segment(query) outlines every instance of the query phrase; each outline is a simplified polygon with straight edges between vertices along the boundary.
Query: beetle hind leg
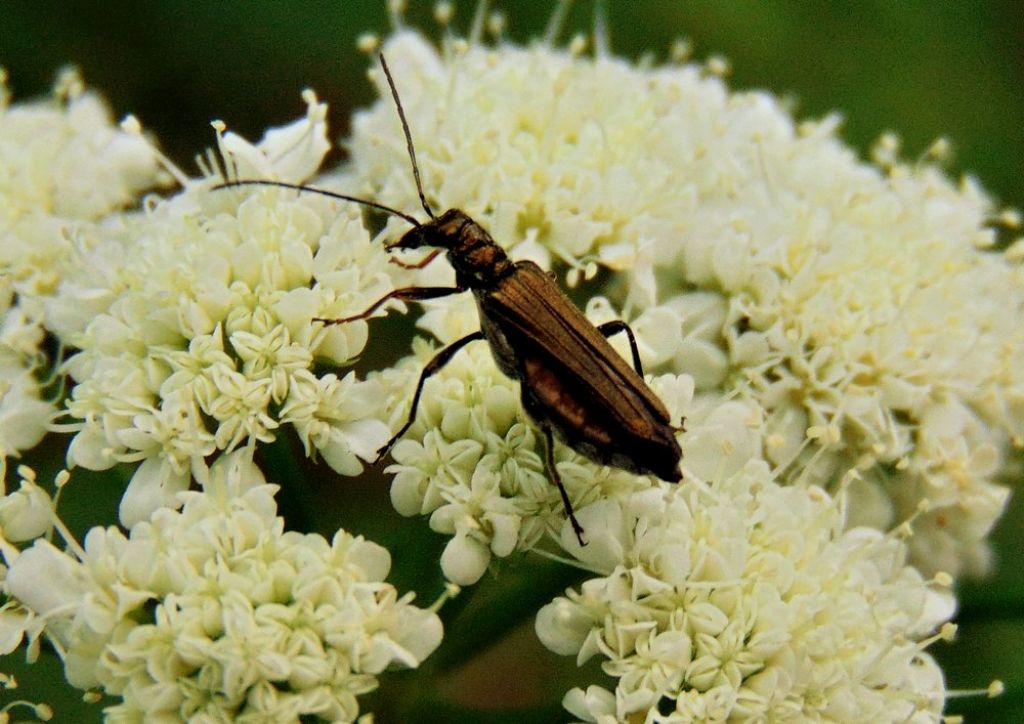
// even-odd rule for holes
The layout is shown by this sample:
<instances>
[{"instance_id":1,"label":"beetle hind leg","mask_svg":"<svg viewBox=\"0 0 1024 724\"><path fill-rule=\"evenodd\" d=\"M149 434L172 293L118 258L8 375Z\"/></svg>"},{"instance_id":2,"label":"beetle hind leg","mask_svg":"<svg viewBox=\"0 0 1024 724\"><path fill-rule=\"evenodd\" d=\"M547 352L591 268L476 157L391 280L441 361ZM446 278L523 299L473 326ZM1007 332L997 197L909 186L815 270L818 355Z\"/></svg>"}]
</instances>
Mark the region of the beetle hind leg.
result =
<instances>
[{"instance_id":1,"label":"beetle hind leg","mask_svg":"<svg viewBox=\"0 0 1024 724\"><path fill-rule=\"evenodd\" d=\"M631 351L635 370L642 379L644 375L643 369L639 354L637 343L633 332L629 325L623 320L614 320L602 324L597 327L598 331L607 338L619 332L624 332L627 336Z\"/></svg>"},{"instance_id":2,"label":"beetle hind leg","mask_svg":"<svg viewBox=\"0 0 1024 724\"><path fill-rule=\"evenodd\" d=\"M549 472L559 491L569 520L580 545L586 546L587 542L584 536L585 532L576 517L566 489L557 470L554 458L554 441L551 427L543 424L542 429L544 433L546 442L546 461Z\"/></svg>"}]
</instances>

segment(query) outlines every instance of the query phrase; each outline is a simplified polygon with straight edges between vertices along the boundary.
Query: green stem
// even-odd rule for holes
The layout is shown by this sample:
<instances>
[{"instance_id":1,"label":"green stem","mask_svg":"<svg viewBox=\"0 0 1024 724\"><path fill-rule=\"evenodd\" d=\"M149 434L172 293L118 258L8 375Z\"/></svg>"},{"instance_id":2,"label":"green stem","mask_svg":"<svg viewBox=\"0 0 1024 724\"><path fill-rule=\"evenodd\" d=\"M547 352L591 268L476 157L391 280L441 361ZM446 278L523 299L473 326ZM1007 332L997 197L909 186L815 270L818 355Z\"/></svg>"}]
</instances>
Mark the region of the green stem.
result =
<instances>
[{"instance_id":1,"label":"green stem","mask_svg":"<svg viewBox=\"0 0 1024 724\"><path fill-rule=\"evenodd\" d=\"M305 471L301 463L302 459L297 452L299 442L291 435L290 429L280 429L273 442L257 447L257 456L260 460L259 465L269 482L281 486L277 496L279 514L283 517L289 530L304 531L316 530L317 518L315 511L319 508L310 494Z\"/></svg>"},{"instance_id":2,"label":"green stem","mask_svg":"<svg viewBox=\"0 0 1024 724\"><path fill-rule=\"evenodd\" d=\"M437 673L445 673L478 655L518 627L522 622L535 616L540 607L549 602L580 578L583 573L570 567L536 557L532 557L516 566L504 566L495 579L478 585L472 598L448 611L444 608L446 627L445 643L431 660L432 670Z\"/></svg>"},{"instance_id":3,"label":"green stem","mask_svg":"<svg viewBox=\"0 0 1024 724\"><path fill-rule=\"evenodd\" d=\"M445 636L440 648L415 671L390 672L381 682L386 689L374 696L371 705L376 713L389 712L381 719L407 722L424 721L429 712L429 721L490 722L548 722L563 719L565 712L558 706L503 712L497 709L477 712L440 699L436 694L438 687L447 675L501 641L525 621L535 616L540 607L561 593L585 574L568 566L534 556L524 557L518 561L505 561L496 575L487 574L482 581L445 604L439 612L445 627ZM440 711L450 712L452 716L437 716Z\"/></svg>"}]
</instances>

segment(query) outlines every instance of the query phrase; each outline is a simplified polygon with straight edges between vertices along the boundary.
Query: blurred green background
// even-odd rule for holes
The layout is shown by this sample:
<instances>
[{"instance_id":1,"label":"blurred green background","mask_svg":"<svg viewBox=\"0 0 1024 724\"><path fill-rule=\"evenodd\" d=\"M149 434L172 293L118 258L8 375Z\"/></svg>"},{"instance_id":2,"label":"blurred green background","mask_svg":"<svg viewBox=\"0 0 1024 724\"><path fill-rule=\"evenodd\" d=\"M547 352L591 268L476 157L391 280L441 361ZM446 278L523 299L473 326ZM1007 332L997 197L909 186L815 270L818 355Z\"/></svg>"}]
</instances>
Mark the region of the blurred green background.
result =
<instances>
[{"instance_id":1,"label":"blurred green background","mask_svg":"<svg viewBox=\"0 0 1024 724\"><path fill-rule=\"evenodd\" d=\"M613 50L632 59L648 53L663 60L673 39L691 37L697 59L717 52L732 60L734 88L764 88L796 99L796 115L812 118L837 109L847 118L842 136L863 153L882 130L896 130L903 139L906 157L916 158L940 135L954 143L951 173L974 173L999 202L1024 207L1024 4L1018 0L963 1L945 0L862 0L840 3L827 0L719 1L609 0L606 4ZM344 136L351 111L374 100L365 72L368 60L353 47L357 36L367 31L385 35L390 28L383 0L188 2L184 0L63 0L5 0L0 7L0 64L8 69L16 100L46 93L58 68L73 62L81 68L88 84L106 93L118 116L134 112L176 162L193 172L192 157L213 141L209 121L222 118L234 130L256 140L268 126L290 121L303 112L299 91L310 86L331 105L332 136ZM553 721L567 718L557 703L562 691L591 677L539 647L530 634L532 610L572 582L556 569L531 570L528 579L510 565L445 608L448 637L432 669L385 678L383 693L368 703L388 723L393 701L419 701L415 708L425 719L453 721L502 721L501 708L521 706L507 721ZM951 689L984 687L995 677L1006 681L1007 693L995 701L976 698L953 700L947 710L978 722L1024 721L1024 506L1018 497L997 531L998 569L993 579L963 585L960 641L931 648L944 665ZM382 479L365 481L326 517L389 545L396 552L394 582L420 591L423 605L439 591L436 562L442 541L390 512ZM0 671L18 670L21 681L20 695L57 704L57 721L96 721L97 709L76 707L77 694L49 688L62 677L52 659L41 668L24 669L15 656L0 660ZM553 6L549 1L504 1L491 4L507 14L507 37L524 42L543 31ZM109 484L105 514L83 475L78 499L69 488L65 512L79 524L111 518L119 488ZM285 512L295 521L337 497L336 479L320 479L312 493L286 483ZM309 472L288 468L290 439L265 452L271 479L294 482ZM593 0L577 1L562 38L592 27ZM436 36L431 3L411 0L406 21ZM44 458L60 459L62 440L53 439L29 461L45 469ZM476 0L456 2L455 28L468 29ZM473 653L479 654L471 667L458 665ZM508 620L523 622L509 636Z\"/></svg>"}]
</instances>

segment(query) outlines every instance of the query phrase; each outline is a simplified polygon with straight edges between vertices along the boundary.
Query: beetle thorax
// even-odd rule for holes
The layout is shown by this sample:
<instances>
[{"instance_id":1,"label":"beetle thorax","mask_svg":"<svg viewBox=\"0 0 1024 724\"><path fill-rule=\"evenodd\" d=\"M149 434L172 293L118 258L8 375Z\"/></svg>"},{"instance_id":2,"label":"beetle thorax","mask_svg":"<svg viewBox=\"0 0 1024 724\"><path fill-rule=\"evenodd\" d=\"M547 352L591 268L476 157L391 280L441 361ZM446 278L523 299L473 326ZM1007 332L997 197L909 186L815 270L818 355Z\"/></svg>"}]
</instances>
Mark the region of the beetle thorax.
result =
<instances>
[{"instance_id":1,"label":"beetle thorax","mask_svg":"<svg viewBox=\"0 0 1024 724\"><path fill-rule=\"evenodd\" d=\"M454 209L445 213L438 219L440 232L448 239L447 256L456 273L457 282L462 286L476 289L489 288L514 267L503 249L495 243L486 230L463 212Z\"/></svg>"}]
</instances>

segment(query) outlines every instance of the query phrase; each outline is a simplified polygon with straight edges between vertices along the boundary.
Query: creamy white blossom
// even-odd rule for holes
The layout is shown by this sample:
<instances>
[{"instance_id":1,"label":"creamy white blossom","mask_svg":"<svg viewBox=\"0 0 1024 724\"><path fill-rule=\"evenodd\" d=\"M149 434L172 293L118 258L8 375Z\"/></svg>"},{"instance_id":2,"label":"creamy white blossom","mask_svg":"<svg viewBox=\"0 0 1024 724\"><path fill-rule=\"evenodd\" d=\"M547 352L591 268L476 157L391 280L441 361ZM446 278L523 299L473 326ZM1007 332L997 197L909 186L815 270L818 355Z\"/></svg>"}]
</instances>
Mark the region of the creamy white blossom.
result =
<instances>
[{"instance_id":1,"label":"creamy white blossom","mask_svg":"<svg viewBox=\"0 0 1024 724\"><path fill-rule=\"evenodd\" d=\"M596 502L577 513L593 539L585 549L577 545L568 526L563 530L563 545L597 575L541 609L535 622L539 638L552 652L575 656L578 664L600 656L604 672L617 681L613 692L597 686L569 691L563 703L569 711L586 722L638 721L659 722L762 720L873 722L939 721L946 694L941 670L925 649L931 635L953 612L953 597L906 564L907 550L901 541L868 528L845 529L841 506L817 487L778 486L764 462L756 461L709 484L693 478L676 487L664 483L637 494Z\"/></svg>"},{"instance_id":2,"label":"creamy white blossom","mask_svg":"<svg viewBox=\"0 0 1024 724\"><path fill-rule=\"evenodd\" d=\"M35 471L22 465L18 470L20 481L17 489L8 491L0 485L0 540L13 543L29 541L42 536L50 531L53 523L53 502L48 492L36 483Z\"/></svg>"},{"instance_id":3,"label":"creamy white blossom","mask_svg":"<svg viewBox=\"0 0 1024 724\"><path fill-rule=\"evenodd\" d=\"M894 155L865 164L835 136L837 117L798 124L776 97L764 92L730 92L722 80L696 64L642 68L601 53L590 59L540 43L529 48L446 41L440 51L416 34L402 31L384 44L411 126L426 192L436 208L462 207L515 256L568 263L570 283L595 273L597 264L627 272L614 290L626 318L647 329L645 356L656 369L691 375L702 393L748 398L764 411L764 456L792 482L814 482L834 488L852 466L862 475L850 492L851 520L886 530L929 504L913 544L916 562L930 570L984 571L988 561L986 534L1004 508L1008 490L998 483L1010 446L1024 443L1024 280L1017 256L993 251L993 204L972 179L956 184L930 163L903 164ZM350 178L397 208L414 209L417 203L403 139L381 74L375 75L383 100L354 118Z\"/></svg>"},{"instance_id":4,"label":"creamy white blossom","mask_svg":"<svg viewBox=\"0 0 1024 724\"><path fill-rule=\"evenodd\" d=\"M129 133L112 124L109 107L95 93L87 92L77 74L70 70L61 76L50 99L11 104L5 75L0 75L0 197L0 270L12 276L18 296L29 299L54 293L71 250L71 239L81 222L91 222L134 202L140 192L158 181L157 159L150 145L137 133Z\"/></svg>"},{"instance_id":5,"label":"creamy white blossom","mask_svg":"<svg viewBox=\"0 0 1024 724\"><path fill-rule=\"evenodd\" d=\"M40 638L44 627L44 619L17 601L9 598L4 583L9 567L4 563L14 560L19 554L19 547L50 534L58 520L55 514L55 501L46 489L37 483L35 470L21 464L17 470L20 485L15 489L8 489L5 481L0 481L0 592L6 600L0 601L0 656L12 653L23 641L27 643L26 654L29 661L34 661L38 655ZM62 471L55 482L57 489L67 481L67 471ZM0 671L0 689L5 688L4 673Z\"/></svg>"},{"instance_id":6,"label":"creamy white blossom","mask_svg":"<svg viewBox=\"0 0 1024 724\"><path fill-rule=\"evenodd\" d=\"M86 92L80 78L72 70L62 74L50 99L11 104L5 75L0 69L0 482L4 476L7 458L38 443L55 408L45 397L39 380L49 363L39 348L44 337L42 301L54 293L67 268L74 237L106 215L134 201L138 192L157 183L157 159L143 138L113 126L107 106L95 93Z\"/></svg>"},{"instance_id":7,"label":"creamy white blossom","mask_svg":"<svg viewBox=\"0 0 1024 724\"><path fill-rule=\"evenodd\" d=\"M46 399L37 373L46 361L39 348L43 335L42 326L20 305L14 303L11 277L0 277L0 494L6 478L7 458L36 445L45 434L47 423L54 414L55 406Z\"/></svg>"},{"instance_id":8,"label":"creamy white blossom","mask_svg":"<svg viewBox=\"0 0 1024 724\"><path fill-rule=\"evenodd\" d=\"M434 611L419 608L384 580L392 564L389 552L380 546L340 530L329 540L317 535L285 531L273 497L277 486L268 485L243 451L223 456L212 468L202 490L184 493L180 512L164 507L126 533L115 527L90 529L83 547L63 551L44 540L20 553L10 554L4 592L46 626L32 635L46 634L62 656L68 681L78 688L97 688L120 701L104 710L109 720L294 721L310 716L329 721L354 721L360 712L357 697L378 687L378 677L389 667L416 667L440 644L442 625Z\"/></svg>"},{"instance_id":9,"label":"creamy white blossom","mask_svg":"<svg viewBox=\"0 0 1024 724\"><path fill-rule=\"evenodd\" d=\"M646 80L628 63L615 59L582 60L569 53L541 45L529 50L505 44L493 49L475 44L455 50L449 44L443 56L420 36L405 31L390 38L383 47L410 120L425 190L439 207L460 207L489 229L496 241L523 256L522 244L541 261L552 256L583 270L594 260L616 269L630 268L647 240L677 230L650 212L671 204L677 185L671 179L672 166L658 160L654 149L644 149L652 132L667 132L659 104L650 102ZM356 114L353 123L352 163L354 175L373 189L382 200L398 208L416 208L416 190L407 171L406 151L382 75L374 75L383 99L371 110Z\"/></svg>"},{"instance_id":10,"label":"creamy white blossom","mask_svg":"<svg viewBox=\"0 0 1024 724\"><path fill-rule=\"evenodd\" d=\"M168 199L152 200L140 213L124 214L97 230L99 241L80 252L77 267L48 306L49 322L66 343L80 350L64 366L76 384L67 405L67 429L76 432L68 453L69 463L102 470L120 462L141 462L121 503L121 521L127 525L146 518L158 506L172 504L191 476L214 453L275 439L282 424L293 424L310 455L320 455L337 472L356 475L390 434L378 411L384 399L376 383L356 380L352 372L320 370L350 364L367 344L366 322L327 326L312 319L357 313L392 288L392 273L402 273L363 226L359 210L319 196L269 188L211 190L209 181L199 178ZM300 182L317 169L327 148L324 106L309 92L307 116L286 128L272 130L255 146L230 133L220 135L220 148L229 176L264 177Z\"/></svg>"}]
</instances>

